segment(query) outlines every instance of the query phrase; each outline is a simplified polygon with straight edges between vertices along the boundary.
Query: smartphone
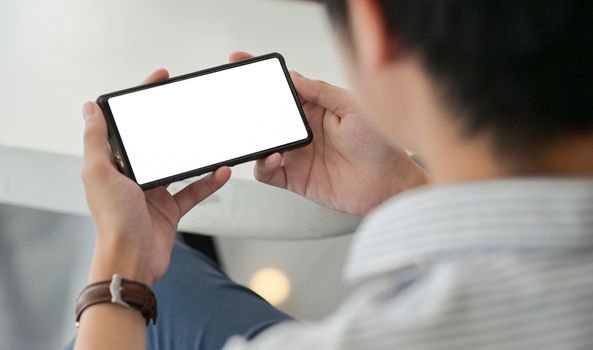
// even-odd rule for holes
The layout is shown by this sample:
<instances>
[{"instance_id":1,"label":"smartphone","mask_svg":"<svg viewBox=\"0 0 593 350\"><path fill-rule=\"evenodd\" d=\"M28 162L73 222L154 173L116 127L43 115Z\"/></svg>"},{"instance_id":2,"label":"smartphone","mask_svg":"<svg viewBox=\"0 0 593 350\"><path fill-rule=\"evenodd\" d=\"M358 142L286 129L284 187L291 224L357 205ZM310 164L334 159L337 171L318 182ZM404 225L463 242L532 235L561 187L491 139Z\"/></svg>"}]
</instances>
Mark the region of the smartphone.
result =
<instances>
[{"instance_id":1,"label":"smartphone","mask_svg":"<svg viewBox=\"0 0 593 350\"><path fill-rule=\"evenodd\" d=\"M139 184L144 190L178 181L213 171L224 165L231 166L310 144L313 136L282 56L277 52L192 73L162 81L102 95L96 101L104 113L109 129L109 143L120 171Z\"/></svg>"}]
</instances>

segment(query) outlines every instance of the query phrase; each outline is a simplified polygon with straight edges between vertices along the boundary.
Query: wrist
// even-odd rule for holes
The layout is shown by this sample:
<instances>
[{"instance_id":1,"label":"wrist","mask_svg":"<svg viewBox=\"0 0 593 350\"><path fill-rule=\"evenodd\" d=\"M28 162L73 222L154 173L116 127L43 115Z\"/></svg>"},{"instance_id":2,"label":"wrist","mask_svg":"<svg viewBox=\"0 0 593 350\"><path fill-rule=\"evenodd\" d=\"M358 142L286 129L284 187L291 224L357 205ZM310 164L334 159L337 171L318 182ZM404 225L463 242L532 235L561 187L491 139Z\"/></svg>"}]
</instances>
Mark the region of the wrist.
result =
<instances>
[{"instance_id":1,"label":"wrist","mask_svg":"<svg viewBox=\"0 0 593 350\"><path fill-rule=\"evenodd\" d=\"M138 251L131 249L120 247L115 244L108 243L98 241L96 244L93 259L89 276L89 283L93 283L103 281L110 280L113 274L119 274L127 279L145 284L151 286L154 282L151 277L147 267L146 261Z\"/></svg>"}]
</instances>

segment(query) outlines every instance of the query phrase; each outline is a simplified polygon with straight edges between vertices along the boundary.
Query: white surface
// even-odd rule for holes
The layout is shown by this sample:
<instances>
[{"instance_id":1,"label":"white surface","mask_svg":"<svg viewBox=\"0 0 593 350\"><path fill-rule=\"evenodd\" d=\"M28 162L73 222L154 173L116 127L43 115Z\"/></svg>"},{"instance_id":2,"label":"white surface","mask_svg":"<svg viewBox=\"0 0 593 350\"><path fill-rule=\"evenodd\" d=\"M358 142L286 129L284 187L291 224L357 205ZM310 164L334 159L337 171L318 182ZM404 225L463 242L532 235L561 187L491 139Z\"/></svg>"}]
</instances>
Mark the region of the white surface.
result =
<instances>
[{"instance_id":1,"label":"white surface","mask_svg":"<svg viewBox=\"0 0 593 350\"><path fill-rule=\"evenodd\" d=\"M203 233L220 236L293 239L318 238L351 233L359 222L358 218L322 208L298 195L253 181L244 179L236 179L208 198L183 218L179 227L182 231ZM0 203L5 203L66 213L88 215L83 189L80 183L79 171L81 159L76 156L0 147L0 164L11 164L0 172ZM185 183L182 182L172 185L174 191L180 189Z\"/></svg>"},{"instance_id":2,"label":"white surface","mask_svg":"<svg viewBox=\"0 0 593 350\"><path fill-rule=\"evenodd\" d=\"M270 0L192 0L159 1L155 0L20 0L4 1L0 10L0 75L3 81L0 89L0 201L72 213L87 213L79 176L83 123L79 112L82 101L95 99L98 95L137 84L154 69L164 66L177 75L225 63L229 52L239 49L261 54L276 51L283 54L290 69L295 69L306 75L336 83L343 83L329 28L320 7L306 2ZM288 193L280 192L254 182L250 165L234 168L233 180L230 185L188 216L183 223L184 228L212 234L239 235L292 238L329 235L352 231L357 222L355 218L325 210Z\"/></svg>"},{"instance_id":3,"label":"white surface","mask_svg":"<svg viewBox=\"0 0 593 350\"><path fill-rule=\"evenodd\" d=\"M279 60L274 57L265 60L193 78L109 98L108 103L135 177L139 184L145 184L201 168L306 139L308 134Z\"/></svg>"}]
</instances>

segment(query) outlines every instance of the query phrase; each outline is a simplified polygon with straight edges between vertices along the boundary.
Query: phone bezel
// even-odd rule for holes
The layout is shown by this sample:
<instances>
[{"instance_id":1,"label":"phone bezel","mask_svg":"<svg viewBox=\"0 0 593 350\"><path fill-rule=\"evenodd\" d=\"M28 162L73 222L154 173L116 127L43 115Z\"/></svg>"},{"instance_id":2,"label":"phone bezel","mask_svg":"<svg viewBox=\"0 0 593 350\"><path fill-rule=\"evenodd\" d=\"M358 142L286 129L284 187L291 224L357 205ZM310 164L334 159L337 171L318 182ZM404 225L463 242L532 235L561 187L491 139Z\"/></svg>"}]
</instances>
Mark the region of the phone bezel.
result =
<instances>
[{"instance_id":1,"label":"phone bezel","mask_svg":"<svg viewBox=\"0 0 593 350\"><path fill-rule=\"evenodd\" d=\"M160 179L139 185L144 191L155 187L167 185L179 181L211 172L222 166L232 166L262 158L277 152L282 152L305 146L312 142L313 136L297 93L282 55L278 53L271 53L194 72L167 79L162 81L146 84L101 95L97 98L97 102L104 114L107 122L109 133L109 142L113 153L116 158L118 166L123 173L137 183L131 164L114 118L109 105L110 98L181 81L238 67L270 59L278 59L283 71L303 123L307 132L307 137L304 139L231 159Z\"/></svg>"}]
</instances>

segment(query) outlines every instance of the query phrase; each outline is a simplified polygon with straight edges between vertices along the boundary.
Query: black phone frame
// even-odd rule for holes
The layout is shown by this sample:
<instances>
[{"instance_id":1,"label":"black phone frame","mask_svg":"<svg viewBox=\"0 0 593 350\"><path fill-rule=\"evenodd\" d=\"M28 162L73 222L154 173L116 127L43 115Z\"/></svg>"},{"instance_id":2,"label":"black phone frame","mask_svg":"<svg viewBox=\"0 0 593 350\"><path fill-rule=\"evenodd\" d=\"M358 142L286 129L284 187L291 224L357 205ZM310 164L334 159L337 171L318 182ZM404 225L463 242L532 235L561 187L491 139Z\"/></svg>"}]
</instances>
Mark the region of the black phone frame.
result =
<instances>
[{"instance_id":1,"label":"black phone frame","mask_svg":"<svg viewBox=\"0 0 593 350\"><path fill-rule=\"evenodd\" d=\"M270 59L278 59L307 132L307 138L286 144L256 152L178 174L173 175L143 184L138 184L142 189L146 190L160 186L165 186L178 181L212 172L223 166L231 166L263 158L277 152L283 152L308 145L313 139L313 134L307 120L297 93L282 55L277 52L263 55L186 74L174 77L161 81L146 84L101 95L97 99L97 103L103 111L108 127L110 145L120 171L137 183L132 167L126 152L125 147L109 105L110 98L152 88L221 71Z\"/></svg>"}]
</instances>

